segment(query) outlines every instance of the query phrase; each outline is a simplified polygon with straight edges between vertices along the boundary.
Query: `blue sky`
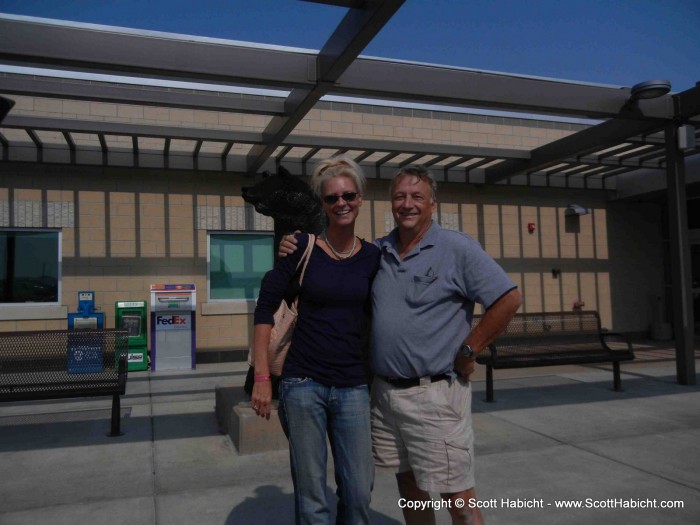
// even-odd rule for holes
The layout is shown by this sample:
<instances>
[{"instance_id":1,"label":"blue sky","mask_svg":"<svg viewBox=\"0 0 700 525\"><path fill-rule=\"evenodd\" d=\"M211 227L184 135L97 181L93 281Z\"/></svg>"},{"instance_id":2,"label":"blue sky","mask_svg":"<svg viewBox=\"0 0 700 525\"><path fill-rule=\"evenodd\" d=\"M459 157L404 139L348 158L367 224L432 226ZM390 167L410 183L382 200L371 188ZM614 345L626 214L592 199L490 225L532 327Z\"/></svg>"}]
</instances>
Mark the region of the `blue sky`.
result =
<instances>
[{"instance_id":1,"label":"blue sky","mask_svg":"<svg viewBox=\"0 0 700 525\"><path fill-rule=\"evenodd\" d=\"M365 55L604 84L628 86L650 79L670 79L674 92L688 89L700 80L700 0L407 0L402 8L364 51ZM316 49L322 46L345 13L345 9L296 0L115 0L108 2L92 0L0 0L0 12L270 44Z\"/></svg>"}]
</instances>

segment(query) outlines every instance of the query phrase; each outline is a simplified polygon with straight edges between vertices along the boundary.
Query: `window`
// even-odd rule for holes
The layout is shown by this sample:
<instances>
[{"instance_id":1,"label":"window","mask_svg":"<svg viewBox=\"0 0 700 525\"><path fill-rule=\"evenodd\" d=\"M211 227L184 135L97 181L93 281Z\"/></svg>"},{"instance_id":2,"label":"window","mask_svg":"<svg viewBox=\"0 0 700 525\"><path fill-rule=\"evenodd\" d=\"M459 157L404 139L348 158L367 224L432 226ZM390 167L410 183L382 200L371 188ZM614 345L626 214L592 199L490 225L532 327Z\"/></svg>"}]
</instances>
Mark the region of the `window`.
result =
<instances>
[{"instance_id":1,"label":"window","mask_svg":"<svg viewBox=\"0 0 700 525\"><path fill-rule=\"evenodd\" d=\"M209 237L208 266L209 300L255 300L258 296L262 277L273 267L274 253L274 236L270 234L234 233L210 233Z\"/></svg>"},{"instance_id":2,"label":"window","mask_svg":"<svg viewBox=\"0 0 700 525\"><path fill-rule=\"evenodd\" d=\"M55 303L59 301L60 267L60 231L14 230L1 230L0 235L0 303Z\"/></svg>"}]
</instances>

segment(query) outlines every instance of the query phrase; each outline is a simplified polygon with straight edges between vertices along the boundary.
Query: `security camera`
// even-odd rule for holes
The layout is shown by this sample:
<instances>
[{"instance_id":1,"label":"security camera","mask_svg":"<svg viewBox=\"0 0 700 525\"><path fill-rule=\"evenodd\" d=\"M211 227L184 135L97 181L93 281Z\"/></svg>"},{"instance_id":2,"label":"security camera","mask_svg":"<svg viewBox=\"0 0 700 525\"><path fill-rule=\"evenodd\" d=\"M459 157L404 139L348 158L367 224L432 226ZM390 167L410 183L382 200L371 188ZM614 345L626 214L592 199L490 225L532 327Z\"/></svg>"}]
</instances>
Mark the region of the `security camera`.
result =
<instances>
[{"instance_id":1,"label":"security camera","mask_svg":"<svg viewBox=\"0 0 700 525\"><path fill-rule=\"evenodd\" d=\"M589 214L591 210L576 204L569 204L565 210L565 215L568 216L579 215L577 216Z\"/></svg>"}]
</instances>

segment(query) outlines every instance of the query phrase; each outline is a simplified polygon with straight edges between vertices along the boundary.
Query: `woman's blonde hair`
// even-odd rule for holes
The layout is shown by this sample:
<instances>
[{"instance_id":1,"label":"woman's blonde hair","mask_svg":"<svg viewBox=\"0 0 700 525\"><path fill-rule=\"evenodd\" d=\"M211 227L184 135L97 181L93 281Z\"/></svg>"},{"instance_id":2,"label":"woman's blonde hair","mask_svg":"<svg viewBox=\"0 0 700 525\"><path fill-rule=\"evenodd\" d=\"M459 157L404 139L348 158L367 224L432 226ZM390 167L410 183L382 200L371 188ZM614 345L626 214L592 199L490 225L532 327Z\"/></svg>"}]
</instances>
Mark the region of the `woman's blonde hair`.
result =
<instances>
[{"instance_id":1,"label":"woman's blonde hair","mask_svg":"<svg viewBox=\"0 0 700 525\"><path fill-rule=\"evenodd\" d=\"M352 159L344 155L340 155L323 160L317 165L311 178L310 185L315 194L321 197L322 186L324 182L338 176L345 176L351 178L360 194L364 193L366 185L366 179L360 166Z\"/></svg>"}]
</instances>

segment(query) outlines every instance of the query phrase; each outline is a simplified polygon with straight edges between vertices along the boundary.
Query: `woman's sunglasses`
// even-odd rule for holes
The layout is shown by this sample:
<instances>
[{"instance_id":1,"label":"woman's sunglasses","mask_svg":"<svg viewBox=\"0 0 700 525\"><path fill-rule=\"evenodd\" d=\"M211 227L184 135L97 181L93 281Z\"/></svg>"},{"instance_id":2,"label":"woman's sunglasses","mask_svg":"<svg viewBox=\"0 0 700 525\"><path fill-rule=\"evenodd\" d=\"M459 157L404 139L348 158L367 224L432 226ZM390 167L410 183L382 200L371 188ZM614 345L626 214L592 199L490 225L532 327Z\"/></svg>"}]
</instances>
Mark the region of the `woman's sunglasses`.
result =
<instances>
[{"instance_id":1,"label":"woman's sunglasses","mask_svg":"<svg viewBox=\"0 0 700 525\"><path fill-rule=\"evenodd\" d=\"M358 194L357 192L347 192L340 195L327 195L322 197L322 200L327 204L331 205L336 203L341 198L346 202L353 202L357 198Z\"/></svg>"}]
</instances>

